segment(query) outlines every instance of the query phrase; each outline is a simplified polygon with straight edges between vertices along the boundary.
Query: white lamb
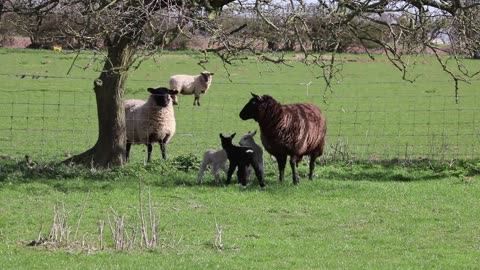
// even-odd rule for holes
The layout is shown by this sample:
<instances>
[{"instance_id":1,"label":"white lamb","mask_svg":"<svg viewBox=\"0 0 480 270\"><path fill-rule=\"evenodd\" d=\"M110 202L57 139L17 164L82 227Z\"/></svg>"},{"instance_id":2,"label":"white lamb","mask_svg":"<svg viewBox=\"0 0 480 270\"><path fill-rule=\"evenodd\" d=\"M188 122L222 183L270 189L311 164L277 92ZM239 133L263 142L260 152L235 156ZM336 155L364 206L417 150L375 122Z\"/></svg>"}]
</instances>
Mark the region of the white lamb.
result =
<instances>
[{"instance_id":1,"label":"white lamb","mask_svg":"<svg viewBox=\"0 0 480 270\"><path fill-rule=\"evenodd\" d=\"M185 74L175 75L171 76L169 81L170 89L174 90L178 90L180 94L185 95L190 95L194 93L195 97L193 105L197 105L200 106L200 94L206 94L212 82L214 73L211 73L207 71L203 71L198 75L183 75ZM178 104L176 95L173 98L173 104Z\"/></svg>"},{"instance_id":2,"label":"white lamb","mask_svg":"<svg viewBox=\"0 0 480 270\"><path fill-rule=\"evenodd\" d=\"M258 144L256 144L253 138L256 134L256 130L252 132L250 132L250 131L241 137L240 142L239 140L239 145L242 146L250 147L254 152L253 157L253 159L257 164L263 176L264 172L263 150ZM247 179L250 172L250 167L247 174Z\"/></svg>"},{"instance_id":3,"label":"white lamb","mask_svg":"<svg viewBox=\"0 0 480 270\"><path fill-rule=\"evenodd\" d=\"M209 165L213 174L215 179L215 183L218 184L221 182L220 177L220 169L227 173L226 164L227 159L227 155L225 150L221 149L222 150L208 150L204 152L202 163L198 176L198 183L202 185L202 180L204 172Z\"/></svg>"},{"instance_id":4,"label":"white lamb","mask_svg":"<svg viewBox=\"0 0 480 270\"><path fill-rule=\"evenodd\" d=\"M159 142L163 159L166 159L166 145L175 133L176 129L176 124L171 96L175 96L179 92L163 87L157 88L149 88L147 89L151 94L146 102L142 100L132 99L125 101L126 134L127 138L126 149L126 160L129 160L130 149L132 144L147 144L147 162L151 162L152 143Z\"/></svg>"}]
</instances>

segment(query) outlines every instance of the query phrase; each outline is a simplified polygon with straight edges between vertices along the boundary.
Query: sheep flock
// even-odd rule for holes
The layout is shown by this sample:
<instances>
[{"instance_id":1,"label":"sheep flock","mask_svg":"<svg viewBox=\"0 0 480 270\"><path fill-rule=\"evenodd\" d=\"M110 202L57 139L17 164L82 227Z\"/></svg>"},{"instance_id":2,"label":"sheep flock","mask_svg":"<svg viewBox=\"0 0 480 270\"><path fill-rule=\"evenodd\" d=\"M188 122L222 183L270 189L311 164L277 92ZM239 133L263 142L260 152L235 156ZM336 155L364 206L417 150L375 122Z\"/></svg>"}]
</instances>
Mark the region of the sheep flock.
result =
<instances>
[{"instance_id":1,"label":"sheep flock","mask_svg":"<svg viewBox=\"0 0 480 270\"><path fill-rule=\"evenodd\" d=\"M323 154L327 128L326 119L321 111L316 105L307 103L281 104L271 96L267 95L260 96L252 93L252 97L239 113L239 119L244 120L252 119L258 123L260 130L260 139L264 149L276 159L279 173L278 178L280 182L284 181L284 172L288 157L290 157L289 163L292 171L292 180L294 185L299 184L298 165L304 156L310 156L308 179L313 180L316 159ZM197 75L175 75L170 77L169 84L170 88L160 87L147 89L150 94L147 101L132 99L126 100L124 104L126 121L126 161L129 161L131 145L144 143L147 147L147 155L146 162L151 162L153 143L159 143L163 160L167 158L166 147L176 132L176 123L173 105L178 104L177 95L195 95L194 104L200 106L200 94L206 94L211 84L213 73L205 71ZM226 175L225 184L230 184L234 170L237 170L237 179L242 188L246 187L251 168L253 168L256 177L261 188L265 188L263 153L262 147L255 142L254 137L257 131L248 132L242 136L238 145L233 144L234 133L230 136L225 136L220 132L221 149L205 149L197 180L202 185L204 172L210 167L217 185L222 183L221 176L222 170Z\"/></svg>"}]
</instances>

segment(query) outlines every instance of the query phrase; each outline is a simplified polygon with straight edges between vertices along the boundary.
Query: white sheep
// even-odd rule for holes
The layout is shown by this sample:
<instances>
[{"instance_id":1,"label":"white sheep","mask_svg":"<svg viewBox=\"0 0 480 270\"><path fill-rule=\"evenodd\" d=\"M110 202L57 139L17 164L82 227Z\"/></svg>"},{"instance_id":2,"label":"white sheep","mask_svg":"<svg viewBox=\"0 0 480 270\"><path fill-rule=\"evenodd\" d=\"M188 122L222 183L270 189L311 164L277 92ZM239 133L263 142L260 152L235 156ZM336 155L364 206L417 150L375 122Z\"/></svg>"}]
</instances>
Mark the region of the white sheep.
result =
<instances>
[{"instance_id":1,"label":"white sheep","mask_svg":"<svg viewBox=\"0 0 480 270\"><path fill-rule=\"evenodd\" d=\"M126 135L127 139L126 148L126 161L129 160L130 149L132 144L146 144L148 153L147 162L151 162L152 143L159 142L163 159L166 159L166 145L175 133L176 129L176 124L171 96L175 96L179 92L163 87L158 88L149 88L147 89L151 94L146 102L142 100L134 99L126 100L124 104L125 108L126 128Z\"/></svg>"},{"instance_id":2,"label":"white sheep","mask_svg":"<svg viewBox=\"0 0 480 270\"><path fill-rule=\"evenodd\" d=\"M263 149L255 142L253 137L256 135L256 130L252 132L250 132L250 131L242 136L239 142L239 145L242 146L250 147L254 152L253 157L253 159L257 164L262 174L264 174ZM247 173L247 179L250 172L250 167Z\"/></svg>"},{"instance_id":3,"label":"white sheep","mask_svg":"<svg viewBox=\"0 0 480 270\"><path fill-rule=\"evenodd\" d=\"M220 169L227 173L226 164L227 158L227 154L225 150L221 149L222 150L208 150L204 152L202 163L198 176L198 183L202 185L202 180L204 172L208 166L210 167L215 179L215 184L220 184L221 180L220 179Z\"/></svg>"},{"instance_id":4,"label":"white sheep","mask_svg":"<svg viewBox=\"0 0 480 270\"><path fill-rule=\"evenodd\" d=\"M200 94L206 94L212 82L213 77L214 73L204 71L197 75L186 75L182 74L176 75L171 76L169 81L170 89L174 90L178 90L180 94L185 95L190 95L194 93L195 97L193 105L201 106L199 101L200 97ZM176 95L175 97L174 95L173 100L173 104L178 104Z\"/></svg>"}]
</instances>

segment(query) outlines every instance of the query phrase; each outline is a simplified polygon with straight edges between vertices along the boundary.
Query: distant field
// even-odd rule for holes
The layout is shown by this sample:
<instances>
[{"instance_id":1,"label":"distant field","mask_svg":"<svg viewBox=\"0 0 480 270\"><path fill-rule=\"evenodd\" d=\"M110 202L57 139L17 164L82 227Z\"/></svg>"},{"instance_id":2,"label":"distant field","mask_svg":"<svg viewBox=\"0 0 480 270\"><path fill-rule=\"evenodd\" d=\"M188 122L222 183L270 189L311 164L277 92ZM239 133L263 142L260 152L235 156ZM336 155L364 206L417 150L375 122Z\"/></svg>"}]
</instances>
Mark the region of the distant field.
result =
<instances>
[{"instance_id":1,"label":"distant field","mask_svg":"<svg viewBox=\"0 0 480 270\"><path fill-rule=\"evenodd\" d=\"M90 62L91 54L80 55L71 72L67 75L75 55L45 51L11 50L0 49L0 215L0 269L7 269L289 269L476 269L480 263L480 230L478 200L480 185L478 94L479 81L461 85L460 104L455 104L452 82L435 66L433 58L420 59L414 74L426 72L415 85L405 82L381 56L375 64L362 55L342 55L343 81L324 96L324 86L303 64L291 61L293 68L248 60L228 68L229 76L221 63L212 59L205 68L216 73L210 92L201 97L202 107L192 107L193 96L181 97L176 112L178 130L168 148L170 159L163 161L156 145L152 164L143 165L145 146L133 146L133 160L125 166L103 170L78 166L63 166L49 161L63 160L65 155L79 153L94 145L97 135L96 107L92 84L100 71L82 68ZM286 181L279 184L277 167L269 157L265 157L266 188L262 191L255 180L251 178L245 191L236 185L214 185L211 173L206 172L204 185L197 184L199 158L206 148L220 148L218 133L242 133L259 127L252 121L241 121L237 114L250 97L250 92L271 95L283 102L313 102L323 109L328 119L326 162L316 167L313 181L306 180L307 166L305 161L299 165L300 185L292 185L290 168L286 168ZM132 71L127 86L127 97L146 98L148 86L165 85L169 76L176 73L197 73L204 69L196 64L200 56L189 52L162 54ZM155 214L158 245L149 248L140 246L141 210ZM114 217L124 218L124 230L133 244L130 250L115 251ZM21 159L27 153L37 164L27 166ZM438 161L403 162L419 158L430 158ZM394 158L398 158L397 162L364 162ZM91 68L100 69L101 63L91 63ZM148 208L148 190L151 195L151 209ZM34 247L39 238L47 240ZM105 224L102 236L99 224Z\"/></svg>"},{"instance_id":2,"label":"distant field","mask_svg":"<svg viewBox=\"0 0 480 270\"><path fill-rule=\"evenodd\" d=\"M257 62L254 58L226 67L216 59L210 60L204 67L215 74L212 86L208 94L201 97L202 107L192 107L193 96L180 97L180 105L176 107L177 133L172 140L168 150L173 156L188 154L200 155L206 148L219 148L218 133L241 133L258 128L256 122L239 120L238 113L253 92L257 94L268 94L285 103L296 102L313 102L323 109L328 119L327 159L360 159L373 160L397 158L415 159L419 158L444 159L477 157L480 151L480 117L476 116L479 112L480 96L478 92L480 81L473 81L469 84L461 83L460 104L455 104L453 83L440 69L432 57L416 59L418 63L411 76L423 75L413 84L401 80L401 74L381 56L374 62L362 55L341 55L342 82L334 86L334 92L325 91L325 83L313 76L321 74L319 70L312 70L294 59L299 58L292 54L292 67ZM92 84L102 66L100 62L91 62L92 56L87 53L80 55L74 64L75 54L47 51L0 49L2 64L0 71L0 154L18 157L28 154L42 160L61 160L65 155L79 153L95 144L97 133L96 107ZM204 69L197 64L201 56L190 51L158 55L153 59L142 63L138 69L132 69L127 85L127 98L135 97L145 99L147 87L167 84L169 76L180 73L195 74ZM133 160L141 161L144 157L144 147L138 146L133 149ZM478 64L474 61L466 61L466 66ZM160 157L155 148L155 156Z\"/></svg>"}]
</instances>

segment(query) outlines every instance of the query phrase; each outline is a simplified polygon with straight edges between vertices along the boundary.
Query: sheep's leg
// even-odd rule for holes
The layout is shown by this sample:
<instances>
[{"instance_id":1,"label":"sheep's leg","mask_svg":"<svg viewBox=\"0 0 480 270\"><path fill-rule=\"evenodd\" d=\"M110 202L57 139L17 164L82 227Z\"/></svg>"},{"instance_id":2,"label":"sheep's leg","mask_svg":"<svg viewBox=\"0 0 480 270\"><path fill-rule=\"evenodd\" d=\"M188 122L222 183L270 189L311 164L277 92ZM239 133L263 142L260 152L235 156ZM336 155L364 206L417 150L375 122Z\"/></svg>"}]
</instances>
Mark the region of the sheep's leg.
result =
<instances>
[{"instance_id":1,"label":"sheep's leg","mask_svg":"<svg viewBox=\"0 0 480 270\"><path fill-rule=\"evenodd\" d=\"M200 102L199 101L200 97L195 95L194 101L194 105L193 103L194 107L196 105L200 106Z\"/></svg>"},{"instance_id":2,"label":"sheep's leg","mask_svg":"<svg viewBox=\"0 0 480 270\"><path fill-rule=\"evenodd\" d=\"M229 168L227 173L227 177L226 184L230 184L232 175L235 170L235 169L237 165L232 162L230 162Z\"/></svg>"},{"instance_id":3,"label":"sheep's leg","mask_svg":"<svg viewBox=\"0 0 480 270\"><path fill-rule=\"evenodd\" d=\"M260 165L254 162L253 161L252 166L255 172L255 174L259 183L260 187L263 188L265 187L264 178L264 174L263 170L260 166Z\"/></svg>"},{"instance_id":4,"label":"sheep's leg","mask_svg":"<svg viewBox=\"0 0 480 270\"><path fill-rule=\"evenodd\" d=\"M220 174L221 166L218 164L214 164L212 167L212 172L214 176L215 180L216 185L217 184L220 184L221 180L220 179Z\"/></svg>"},{"instance_id":5,"label":"sheep's leg","mask_svg":"<svg viewBox=\"0 0 480 270\"><path fill-rule=\"evenodd\" d=\"M204 172L207 166L207 162L204 160L203 159L202 165L201 165L197 180L198 180L199 185L200 183L201 185L203 181L202 180Z\"/></svg>"},{"instance_id":6,"label":"sheep's leg","mask_svg":"<svg viewBox=\"0 0 480 270\"><path fill-rule=\"evenodd\" d=\"M228 169L227 171L226 165L224 162L221 166L221 167L224 172L226 176L228 171Z\"/></svg>"},{"instance_id":7,"label":"sheep's leg","mask_svg":"<svg viewBox=\"0 0 480 270\"><path fill-rule=\"evenodd\" d=\"M126 162L129 162L129 158L131 146L132 144L129 142L127 142L126 145Z\"/></svg>"},{"instance_id":8,"label":"sheep's leg","mask_svg":"<svg viewBox=\"0 0 480 270\"><path fill-rule=\"evenodd\" d=\"M251 174L252 167L249 165L248 167L247 165L246 177L247 181L250 177L250 173Z\"/></svg>"},{"instance_id":9,"label":"sheep's leg","mask_svg":"<svg viewBox=\"0 0 480 270\"><path fill-rule=\"evenodd\" d=\"M286 163L287 157L286 155L284 156L277 156L275 157L277 160L279 171L279 181L282 182L284 181L284 174Z\"/></svg>"},{"instance_id":10,"label":"sheep's leg","mask_svg":"<svg viewBox=\"0 0 480 270\"><path fill-rule=\"evenodd\" d=\"M237 175L238 181L240 182L243 188L246 188L247 181L246 178L247 169L248 165L240 165L238 166Z\"/></svg>"},{"instance_id":11,"label":"sheep's leg","mask_svg":"<svg viewBox=\"0 0 480 270\"><path fill-rule=\"evenodd\" d=\"M171 95L172 100L172 104L174 105L178 105L178 99L177 95ZM171 89L174 90L176 89Z\"/></svg>"},{"instance_id":12,"label":"sheep's leg","mask_svg":"<svg viewBox=\"0 0 480 270\"><path fill-rule=\"evenodd\" d=\"M161 142L158 144L160 144L160 148L162 155L162 157L165 161L166 159L166 148L165 143Z\"/></svg>"},{"instance_id":13,"label":"sheep's leg","mask_svg":"<svg viewBox=\"0 0 480 270\"><path fill-rule=\"evenodd\" d=\"M151 160L151 156L153 148L151 143L147 143L147 162L150 162Z\"/></svg>"},{"instance_id":14,"label":"sheep's leg","mask_svg":"<svg viewBox=\"0 0 480 270\"><path fill-rule=\"evenodd\" d=\"M317 157L317 156L312 154L310 157L309 170L309 180L313 180L313 174L315 166L315 161Z\"/></svg>"},{"instance_id":15,"label":"sheep's leg","mask_svg":"<svg viewBox=\"0 0 480 270\"><path fill-rule=\"evenodd\" d=\"M165 161L167 159L166 150L166 145L170 137L170 136L171 135L167 134L164 139L159 142L162 155L162 157Z\"/></svg>"},{"instance_id":16,"label":"sheep's leg","mask_svg":"<svg viewBox=\"0 0 480 270\"><path fill-rule=\"evenodd\" d=\"M296 185L299 183L299 178L297 170L298 158L300 157L293 155L290 159L290 165L292 170L292 174L293 184Z\"/></svg>"}]
</instances>

